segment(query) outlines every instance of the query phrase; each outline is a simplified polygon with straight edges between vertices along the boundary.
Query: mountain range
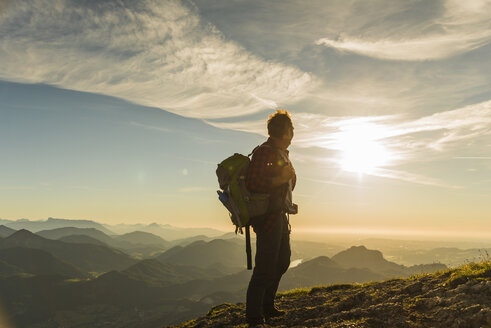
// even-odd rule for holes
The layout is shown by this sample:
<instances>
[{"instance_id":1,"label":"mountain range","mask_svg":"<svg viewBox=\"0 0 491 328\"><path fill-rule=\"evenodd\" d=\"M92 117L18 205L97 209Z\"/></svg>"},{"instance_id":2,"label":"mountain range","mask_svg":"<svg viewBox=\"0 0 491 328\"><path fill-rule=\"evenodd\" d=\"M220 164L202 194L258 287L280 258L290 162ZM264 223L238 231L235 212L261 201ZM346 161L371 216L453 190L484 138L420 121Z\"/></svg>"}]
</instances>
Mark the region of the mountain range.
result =
<instances>
[{"instance_id":1,"label":"mountain range","mask_svg":"<svg viewBox=\"0 0 491 328\"><path fill-rule=\"evenodd\" d=\"M225 239L216 239L204 235L200 235L168 241L157 235L141 231L132 231L121 235L107 234L93 227L63 227L39 230L36 234L23 229L16 231L8 227L0 227L5 237L0 239L0 294L12 322L18 327L48 327L53 323L70 327L94 327L101 324L108 327L157 327L167 324L175 324L205 313L211 306L227 302L243 302L251 272L245 269L245 254L244 239L233 234L222 235ZM370 282L445 269L445 265L436 263L423 265L407 266L388 261L380 251L368 249L364 246L354 246L338 251L336 246L304 241L294 241L298 252L295 256L302 256L298 265L289 269L282 279L279 289L283 291L320 285ZM153 254L143 252L136 256L134 250L139 247L155 249ZM330 256L308 256L328 252Z\"/></svg>"},{"instance_id":2,"label":"mountain range","mask_svg":"<svg viewBox=\"0 0 491 328\"><path fill-rule=\"evenodd\" d=\"M115 234L101 224L94 221L88 220L82 220L62 219L49 217L47 220L42 220L32 221L27 219L13 220L4 220L0 219L0 224L12 229L17 230L23 229L28 230L32 232L37 232L43 230L48 230L67 227L82 228L93 228L103 232L107 234Z\"/></svg>"},{"instance_id":3,"label":"mountain range","mask_svg":"<svg viewBox=\"0 0 491 328\"><path fill-rule=\"evenodd\" d=\"M0 249L4 249L16 247L39 249L50 253L58 258L79 268L87 272L105 272L115 269L124 269L135 263L137 260L122 252L105 246L90 244L84 244L68 243L56 240L52 240L44 238L24 229L18 231L6 238L0 241Z\"/></svg>"}]
</instances>

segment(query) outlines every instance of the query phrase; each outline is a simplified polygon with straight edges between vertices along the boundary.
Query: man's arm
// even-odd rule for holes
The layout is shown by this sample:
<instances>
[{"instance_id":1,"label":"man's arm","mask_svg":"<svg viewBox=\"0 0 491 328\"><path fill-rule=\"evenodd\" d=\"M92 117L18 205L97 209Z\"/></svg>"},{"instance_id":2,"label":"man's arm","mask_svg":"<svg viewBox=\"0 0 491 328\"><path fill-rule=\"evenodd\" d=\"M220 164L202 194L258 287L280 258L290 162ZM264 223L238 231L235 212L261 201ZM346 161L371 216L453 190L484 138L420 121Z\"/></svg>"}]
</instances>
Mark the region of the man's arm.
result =
<instances>
[{"instance_id":1,"label":"man's arm","mask_svg":"<svg viewBox=\"0 0 491 328\"><path fill-rule=\"evenodd\" d=\"M289 180L295 178L295 172L292 166L291 165L287 165L282 168L281 173L279 176L275 177L272 178L272 187L275 187L288 183Z\"/></svg>"}]
</instances>

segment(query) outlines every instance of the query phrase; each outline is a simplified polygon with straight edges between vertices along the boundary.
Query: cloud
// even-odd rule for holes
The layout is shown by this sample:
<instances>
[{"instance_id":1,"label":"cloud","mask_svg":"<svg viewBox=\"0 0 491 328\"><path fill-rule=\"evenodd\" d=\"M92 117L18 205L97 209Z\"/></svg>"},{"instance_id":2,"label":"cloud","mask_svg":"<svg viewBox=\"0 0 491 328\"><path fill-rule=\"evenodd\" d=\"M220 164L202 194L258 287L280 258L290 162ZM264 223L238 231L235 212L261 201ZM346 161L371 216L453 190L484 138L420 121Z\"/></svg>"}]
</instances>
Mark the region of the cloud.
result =
<instances>
[{"instance_id":1,"label":"cloud","mask_svg":"<svg viewBox=\"0 0 491 328\"><path fill-rule=\"evenodd\" d=\"M250 114L267 108L277 102L295 102L304 97L307 90L316 83L311 75L293 67L256 57L234 42L226 39L214 26L201 20L196 10L176 0L156 1L81 2L66 0L32 0L19 2L9 2L0 19L0 78L13 81L50 84L69 89L107 94L125 99L143 105L158 107L186 116L205 118L217 118Z\"/></svg>"},{"instance_id":2,"label":"cloud","mask_svg":"<svg viewBox=\"0 0 491 328\"><path fill-rule=\"evenodd\" d=\"M491 23L489 19L489 13L491 9L491 2L484 0L479 0L466 2L454 0L446 0L442 15L434 18L425 25L416 25L402 36L396 28L394 34L386 36L371 36L359 37L351 35L341 36L335 39L331 38L321 38L316 41L316 45L322 45L342 51L352 52L370 57L393 60L417 61L424 60L437 60L470 51L483 46L491 42ZM385 26L390 32L392 26Z\"/></svg>"},{"instance_id":3,"label":"cloud","mask_svg":"<svg viewBox=\"0 0 491 328\"><path fill-rule=\"evenodd\" d=\"M215 127L223 129L227 129L245 132L258 134L260 135L267 136L267 129L265 120L246 121L224 122L218 122L210 120L205 120L205 122Z\"/></svg>"},{"instance_id":4,"label":"cloud","mask_svg":"<svg viewBox=\"0 0 491 328\"><path fill-rule=\"evenodd\" d=\"M412 183L420 184L439 187L445 188L456 189L461 189L462 187L443 182L437 179L432 178L417 174L397 170L381 169L377 169L370 173L372 175L380 177L394 179Z\"/></svg>"},{"instance_id":5,"label":"cloud","mask_svg":"<svg viewBox=\"0 0 491 328\"><path fill-rule=\"evenodd\" d=\"M145 124L143 124L136 122L132 121L131 120L130 125L140 127L151 130L155 130L157 131L169 133L174 131L172 129L157 126L153 126Z\"/></svg>"},{"instance_id":6,"label":"cloud","mask_svg":"<svg viewBox=\"0 0 491 328\"><path fill-rule=\"evenodd\" d=\"M337 40L332 40L325 38L316 41L316 45L324 45L342 51L346 51L377 58L393 60L404 60L411 61L440 59L452 56L478 48L490 42L491 40L491 31L484 31L480 33L463 34L440 35L408 40L383 40L371 41L353 38L349 38Z\"/></svg>"},{"instance_id":7,"label":"cloud","mask_svg":"<svg viewBox=\"0 0 491 328\"><path fill-rule=\"evenodd\" d=\"M292 144L300 153L314 147L335 152L327 158L317 156L309 157L309 161L315 160L325 162L335 163L341 167L341 156L346 146L343 140L347 133L354 134L361 138L368 139L381 146L390 154L391 159L382 167L375 169L367 174L409 182L451 188L457 188L457 186L440 181L436 179L394 169L399 166L416 162L455 158L455 153L464 150L469 150L469 142L477 144L486 140L491 134L491 100L414 119L401 115L370 116L348 117L333 117L322 114L306 113L293 113L292 117L295 127L295 137ZM259 120L246 122L211 122L218 127L239 130L264 135L265 131L264 122ZM481 159L489 157L478 152L479 147L475 147L477 152L475 157Z\"/></svg>"}]
</instances>

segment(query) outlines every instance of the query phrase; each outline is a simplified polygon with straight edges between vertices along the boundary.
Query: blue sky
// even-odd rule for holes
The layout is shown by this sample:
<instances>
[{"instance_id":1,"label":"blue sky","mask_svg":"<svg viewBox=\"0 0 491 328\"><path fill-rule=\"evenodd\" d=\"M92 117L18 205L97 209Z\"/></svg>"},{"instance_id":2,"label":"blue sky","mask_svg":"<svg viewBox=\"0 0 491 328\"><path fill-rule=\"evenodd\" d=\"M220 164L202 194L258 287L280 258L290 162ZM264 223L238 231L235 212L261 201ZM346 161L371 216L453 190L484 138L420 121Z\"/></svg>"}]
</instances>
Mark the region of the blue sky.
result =
<instances>
[{"instance_id":1,"label":"blue sky","mask_svg":"<svg viewBox=\"0 0 491 328\"><path fill-rule=\"evenodd\" d=\"M1 2L0 9L0 131L2 151L1 218L45 218L49 216L95 219L104 222L157 222L199 226L201 215L214 227L228 228L226 215L215 201L215 164L232 152L246 153L265 138L265 119L278 106L292 111L296 135L291 148L299 179L297 198L301 211L295 222L297 229L344 231L374 231L400 234L422 232L489 236L491 181L491 42L490 1L214 1L108 1L28 0Z\"/></svg>"}]
</instances>

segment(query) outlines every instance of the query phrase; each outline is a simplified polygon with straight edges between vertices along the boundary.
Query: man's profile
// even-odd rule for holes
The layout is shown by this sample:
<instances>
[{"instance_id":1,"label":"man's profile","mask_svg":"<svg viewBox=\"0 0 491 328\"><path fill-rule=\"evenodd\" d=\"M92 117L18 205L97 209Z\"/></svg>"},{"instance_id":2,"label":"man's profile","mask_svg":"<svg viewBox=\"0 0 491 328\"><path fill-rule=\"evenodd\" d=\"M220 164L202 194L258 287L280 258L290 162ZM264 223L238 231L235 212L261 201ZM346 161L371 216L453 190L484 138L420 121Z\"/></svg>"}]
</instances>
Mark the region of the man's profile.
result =
<instances>
[{"instance_id":1,"label":"man's profile","mask_svg":"<svg viewBox=\"0 0 491 328\"><path fill-rule=\"evenodd\" d=\"M246 318L249 327L260 326L266 320L272 317L282 316L283 312L276 309L274 305L275 296L282 276L287 270L290 264L290 227L287 214L296 214L297 206L292 203L292 191L296 182L296 174L289 157L288 148L293 137L293 124L289 113L285 110L278 110L270 116L267 123L269 137L267 141L258 147L253 154L246 178L246 184L249 192L266 193L270 194L270 199L267 214L251 218L251 223L256 234L256 253L254 270L247 291Z\"/></svg>"}]
</instances>

